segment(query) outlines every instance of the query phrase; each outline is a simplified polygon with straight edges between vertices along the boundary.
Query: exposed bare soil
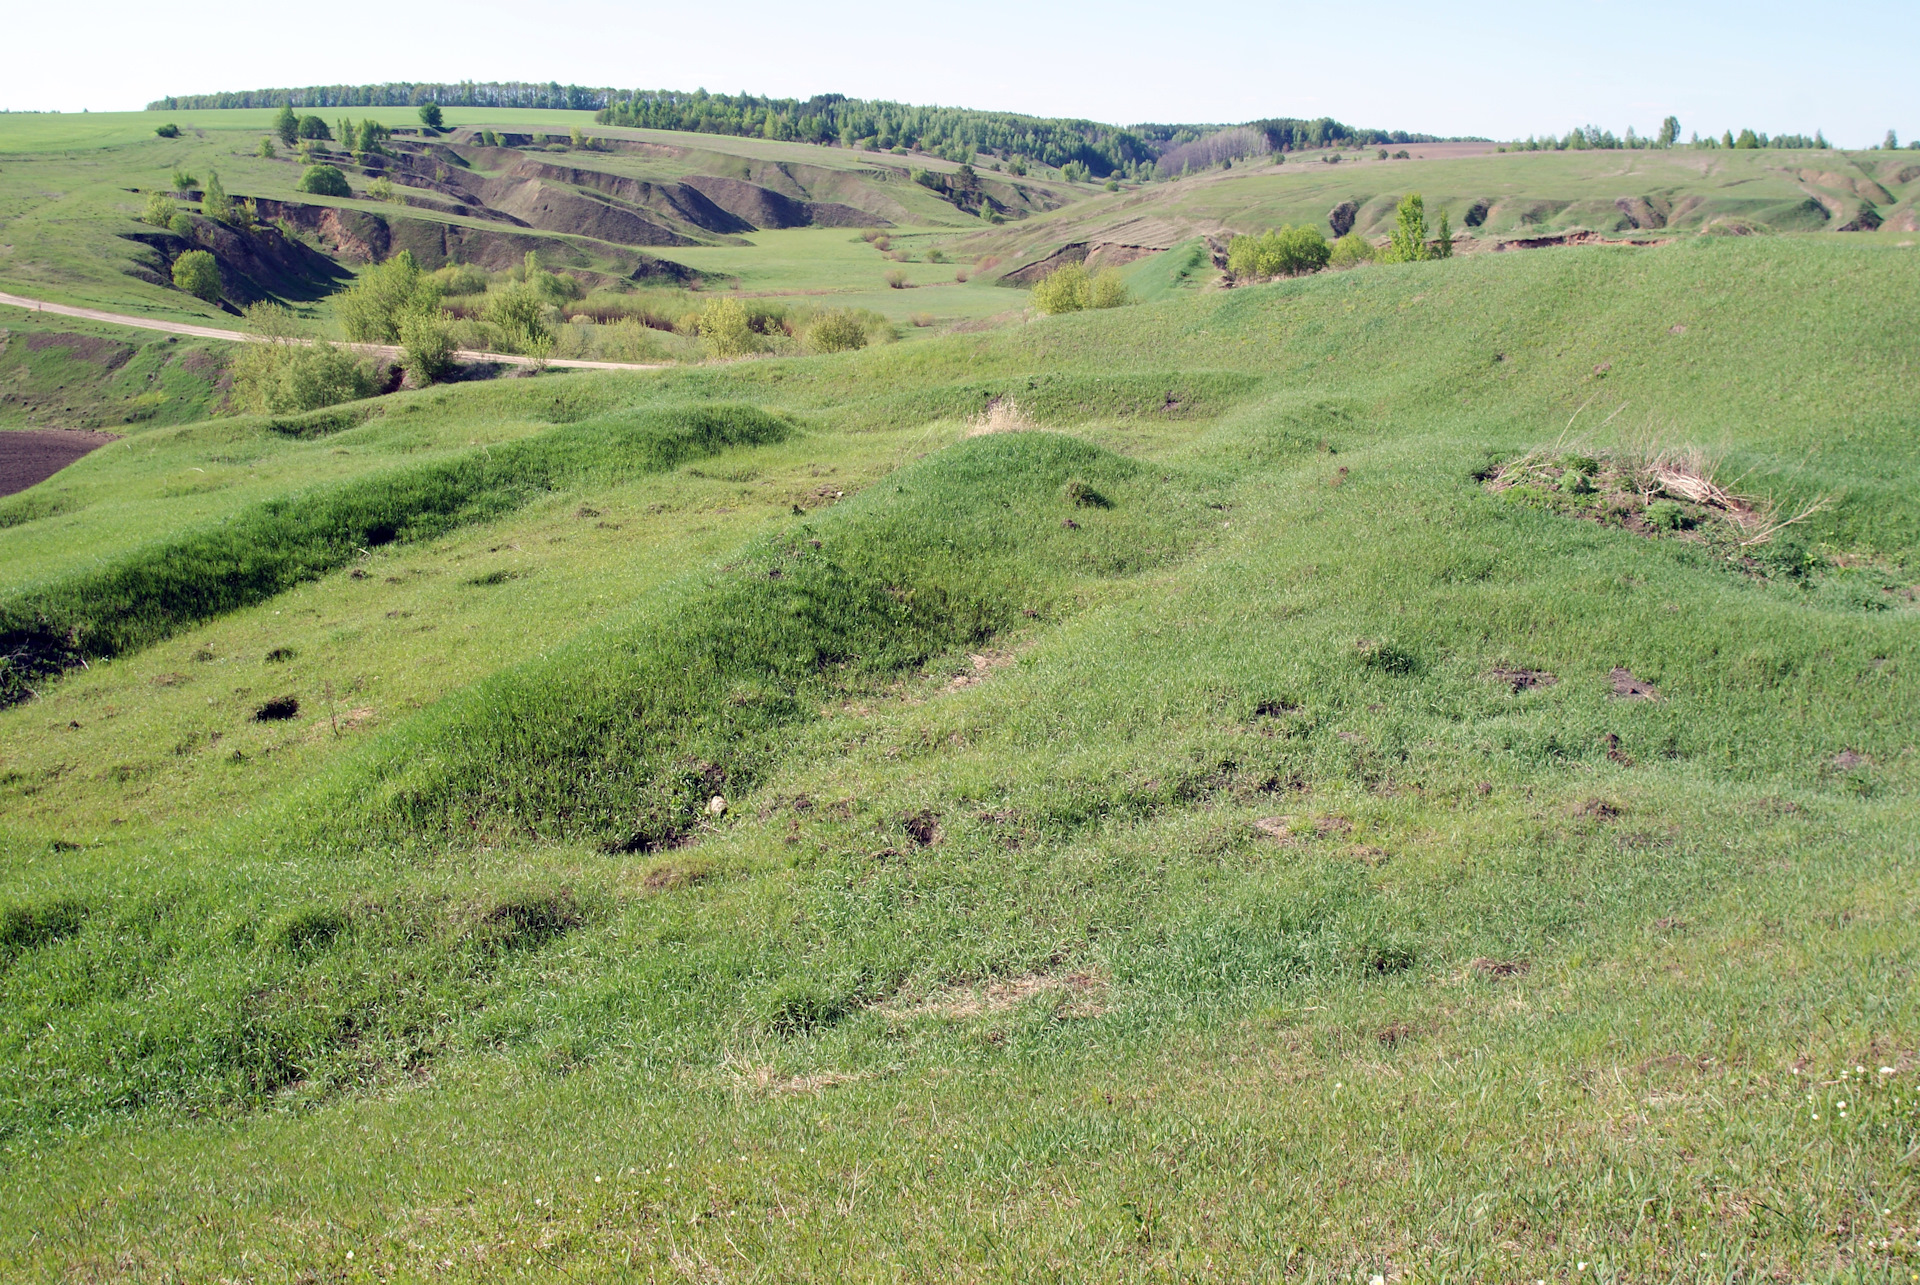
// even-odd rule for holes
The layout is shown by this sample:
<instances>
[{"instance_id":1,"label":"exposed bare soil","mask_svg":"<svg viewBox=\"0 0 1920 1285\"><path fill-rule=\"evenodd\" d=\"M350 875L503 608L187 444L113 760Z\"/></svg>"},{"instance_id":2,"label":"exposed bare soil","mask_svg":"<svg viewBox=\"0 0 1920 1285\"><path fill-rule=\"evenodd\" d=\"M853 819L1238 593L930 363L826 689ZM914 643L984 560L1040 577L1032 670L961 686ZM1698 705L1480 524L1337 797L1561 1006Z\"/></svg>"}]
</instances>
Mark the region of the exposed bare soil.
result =
<instances>
[{"instance_id":1,"label":"exposed bare soil","mask_svg":"<svg viewBox=\"0 0 1920 1285\"><path fill-rule=\"evenodd\" d=\"M0 495L10 495L39 483L95 449L119 439L118 435L94 431L29 429L0 431Z\"/></svg>"}]
</instances>

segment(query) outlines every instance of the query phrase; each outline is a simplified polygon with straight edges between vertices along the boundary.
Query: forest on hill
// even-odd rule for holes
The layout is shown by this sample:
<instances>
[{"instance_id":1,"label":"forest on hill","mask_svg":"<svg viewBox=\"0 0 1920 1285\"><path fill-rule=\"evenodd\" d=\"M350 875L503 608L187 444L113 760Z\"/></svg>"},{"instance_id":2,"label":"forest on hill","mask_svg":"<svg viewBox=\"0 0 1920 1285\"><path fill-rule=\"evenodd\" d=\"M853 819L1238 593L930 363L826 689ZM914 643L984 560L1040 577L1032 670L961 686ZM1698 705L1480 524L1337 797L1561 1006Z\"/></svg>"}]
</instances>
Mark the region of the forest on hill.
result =
<instances>
[{"instance_id":1,"label":"forest on hill","mask_svg":"<svg viewBox=\"0 0 1920 1285\"><path fill-rule=\"evenodd\" d=\"M295 107L317 108L438 105L595 111L601 124L855 147L917 150L964 162L981 153L1030 159L1049 166L1082 165L1094 176L1145 176L1172 150L1221 133L1222 125L1201 123L1118 126L1079 118L1053 118L965 108L916 105L827 94L802 99L665 90L621 90L549 83L464 81L455 83L398 82L268 89L166 97L147 104L150 111ZM1308 120L1275 116L1231 128L1258 137L1256 150L1275 153L1307 148L1443 141L1431 134L1349 126L1328 116Z\"/></svg>"}]
</instances>

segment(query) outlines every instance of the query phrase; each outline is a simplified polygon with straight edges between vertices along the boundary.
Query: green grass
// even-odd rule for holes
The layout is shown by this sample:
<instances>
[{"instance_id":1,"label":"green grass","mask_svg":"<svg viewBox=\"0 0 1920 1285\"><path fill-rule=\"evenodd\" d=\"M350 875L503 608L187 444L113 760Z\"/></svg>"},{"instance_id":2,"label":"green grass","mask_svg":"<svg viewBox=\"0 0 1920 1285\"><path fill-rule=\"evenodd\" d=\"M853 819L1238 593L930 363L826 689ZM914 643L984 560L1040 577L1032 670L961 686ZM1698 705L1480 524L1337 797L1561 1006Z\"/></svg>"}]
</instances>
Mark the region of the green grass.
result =
<instances>
[{"instance_id":1,"label":"green grass","mask_svg":"<svg viewBox=\"0 0 1920 1285\"><path fill-rule=\"evenodd\" d=\"M0 428L78 428L125 432L204 419L218 401L216 386L224 369L229 344L156 334L127 328L0 306Z\"/></svg>"},{"instance_id":2,"label":"green grass","mask_svg":"<svg viewBox=\"0 0 1920 1285\"><path fill-rule=\"evenodd\" d=\"M8 599L144 565L154 551L485 456L547 470L524 501L209 614L0 713L0 1117L6 1128L0 1261L12 1277L647 1278L687 1273L774 1279L1904 1279L1915 1263L1915 863L1914 418L1907 332L1920 262L1877 242L1771 238L1456 259L1211 293L1168 286L1161 302L848 354L644 375L566 375L397 395L361 426L296 438L253 419L149 430L58 479L73 507L0 530ZM1698 443L1743 490L1832 504L1779 540L1803 556L1736 564L1677 532L1650 538L1490 493L1476 477L1492 456ZM803 430L655 472L561 468L597 423L662 422L736 404ZM255 464L222 490L169 497L166 482L216 453ZM968 418L1009 397L1045 432L969 437ZM1658 688L1658 701L1616 699L1614 667ZM1558 680L1519 694L1495 672L1521 667ZM299 698L296 720L251 721L279 694Z\"/></svg>"}]
</instances>

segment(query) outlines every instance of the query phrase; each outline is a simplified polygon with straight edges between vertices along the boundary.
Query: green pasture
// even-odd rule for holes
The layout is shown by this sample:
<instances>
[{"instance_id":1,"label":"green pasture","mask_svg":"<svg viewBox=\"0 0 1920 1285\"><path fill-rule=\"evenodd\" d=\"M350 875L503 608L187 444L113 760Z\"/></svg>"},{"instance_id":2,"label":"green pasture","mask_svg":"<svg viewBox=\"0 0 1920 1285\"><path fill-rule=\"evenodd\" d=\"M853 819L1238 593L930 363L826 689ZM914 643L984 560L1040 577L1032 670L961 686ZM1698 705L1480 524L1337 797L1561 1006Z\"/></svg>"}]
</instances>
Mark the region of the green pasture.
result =
<instances>
[{"instance_id":1,"label":"green pasture","mask_svg":"<svg viewBox=\"0 0 1920 1285\"><path fill-rule=\"evenodd\" d=\"M1905 1281L1920 1265L1920 1012L1914 1003L1917 468L1910 334L1920 259L1884 238L1758 236L1452 258L1221 291L1187 288L1188 245L1128 266L1140 304L819 357L450 385L287 420L233 417L143 428L0 507L0 620L11 647L55 641L87 659L0 713L0 1266L11 1279L389 1279ZM1692 448L1726 486L1806 518L1735 554L1695 533L1573 519L1541 488L1489 489L1499 461ZM739 256L743 293L783 280L831 290L883 262L848 230L802 230L696 253ZM1012 290L930 283L896 296L1019 301Z\"/></svg>"}]
</instances>

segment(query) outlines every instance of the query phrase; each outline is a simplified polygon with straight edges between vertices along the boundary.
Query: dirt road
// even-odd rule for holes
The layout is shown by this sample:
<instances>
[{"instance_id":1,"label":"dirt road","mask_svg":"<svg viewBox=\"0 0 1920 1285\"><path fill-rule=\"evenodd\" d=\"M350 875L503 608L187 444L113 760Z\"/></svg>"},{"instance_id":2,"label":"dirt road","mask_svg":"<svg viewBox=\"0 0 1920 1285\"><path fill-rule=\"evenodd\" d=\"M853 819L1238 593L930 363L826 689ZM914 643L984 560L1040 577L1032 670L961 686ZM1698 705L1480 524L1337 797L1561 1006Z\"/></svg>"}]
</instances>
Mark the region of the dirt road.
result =
<instances>
[{"instance_id":1,"label":"dirt road","mask_svg":"<svg viewBox=\"0 0 1920 1285\"><path fill-rule=\"evenodd\" d=\"M0 292L0 303L33 311L179 334L236 342L258 342L259 337L244 332L127 315L36 300ZM550 367L607 370L653 370L666 368L664 364L640 364L561 359L551 359L543 363ZM487 362L528 367L543 364L529 357L470 350L457 350L455 359L466 362ZM402 353L399 347L367 344L345 344L341 346L366 355L398 360Z\"/></svg>"}]
</instances>

